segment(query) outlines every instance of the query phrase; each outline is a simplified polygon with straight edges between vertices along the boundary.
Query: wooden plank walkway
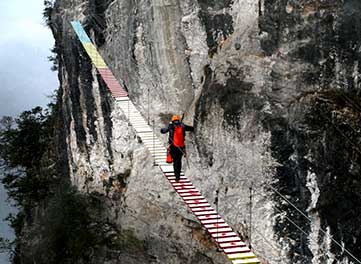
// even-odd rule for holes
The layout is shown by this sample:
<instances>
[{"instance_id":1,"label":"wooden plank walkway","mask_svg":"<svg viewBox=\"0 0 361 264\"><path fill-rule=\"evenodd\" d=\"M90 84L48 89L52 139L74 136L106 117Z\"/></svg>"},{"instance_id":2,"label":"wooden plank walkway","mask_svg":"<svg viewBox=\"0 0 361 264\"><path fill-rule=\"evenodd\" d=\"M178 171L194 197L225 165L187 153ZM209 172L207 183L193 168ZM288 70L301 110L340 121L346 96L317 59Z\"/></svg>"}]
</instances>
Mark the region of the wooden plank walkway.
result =
<instances>
[{"instance_id":1,"label":"wooden plank walkway","mask_svg":"<svg viewBox=\"0 0 361 264\"><path fill-rule=\"evenodd\" d=\"M83 47L100 75L114 98L127 97L128 95L124 88L120 84L106 64L94 45L91 41L84 29L79 21L72 21L71 24L81 43Z\"/></svg>"},{"instance_id":2,"label":"wooden plank walkway","mask_svg":"<svg viewBox=\"0 0 361 264\"><path fill-rule=\"evenodd\" d=\"M189 179L185 177L183 171L179 181L177 182L174 175L173 166L166 163L166 149L160 140L154 136L153 131L141 114L130 100L127 93L121 86L107 66L85 32L79 21L72 21L72 25L84 48L103 79L112 95L118 101L116 102L128 118L130 123L145 146L149 151L161 171L175 191L182 199L184 203L195 216L212 237L215 242L233 264L242 264L246 263L255 264L260 262L247 245L241 240L239 236L222 218Z\"/></svg>"}]
</instances>

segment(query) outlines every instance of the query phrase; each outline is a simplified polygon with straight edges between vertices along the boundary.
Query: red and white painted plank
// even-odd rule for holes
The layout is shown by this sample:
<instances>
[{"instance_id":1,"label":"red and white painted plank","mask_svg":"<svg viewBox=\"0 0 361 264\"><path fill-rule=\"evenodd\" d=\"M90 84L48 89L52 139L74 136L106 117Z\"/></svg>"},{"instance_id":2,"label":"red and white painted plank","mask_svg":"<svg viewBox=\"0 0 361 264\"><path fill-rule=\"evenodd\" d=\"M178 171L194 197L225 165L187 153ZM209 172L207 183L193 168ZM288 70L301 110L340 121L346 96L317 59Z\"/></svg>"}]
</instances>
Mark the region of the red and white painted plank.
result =
<instances>
[{"instance_id":1,"label":"red and white painted plank","mask_svg":"<svg viewBox=\"0 0 361 264\"><path fill-rule=\"evenodd\" d=\"M214 240L234 264L251 263L260 263L255 256L245 244L233 230L211 206L205 198L193 184L182 172L179 182L174 179L173 165L165 165L166 153L166 149L158 138L154 138L154 132L148 123L127 96L128 94L117 80L111 71L107 68L101 67L97 69L104 82L123 111L125 115L129 118L130 123L143 143L149 150L151 154L157 163L162 164L160 168L164 175L169 181L171 185L180 196Z\"/></svg>"}]
</instances>

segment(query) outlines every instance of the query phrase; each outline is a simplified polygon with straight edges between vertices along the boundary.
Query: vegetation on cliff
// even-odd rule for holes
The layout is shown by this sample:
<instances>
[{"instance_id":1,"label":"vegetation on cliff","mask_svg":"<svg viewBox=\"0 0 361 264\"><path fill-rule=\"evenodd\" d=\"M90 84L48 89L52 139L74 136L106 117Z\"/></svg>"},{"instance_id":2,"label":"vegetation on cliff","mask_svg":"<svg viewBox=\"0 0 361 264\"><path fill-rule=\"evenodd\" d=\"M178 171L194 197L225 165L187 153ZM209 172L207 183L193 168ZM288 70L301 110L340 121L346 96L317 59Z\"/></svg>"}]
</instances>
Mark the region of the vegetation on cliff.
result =
<instances>
[{"instance_id":1,"label":"vegetation on cliff","mask_svg":"<svg viewBox=\"0 0 361 264\"><path fill-rule=\"evenodd\" d=\"M0 247L4 250L8 250L12 252L13 263L87 263L95 250L102 246L116 243L113 235L111 244L109 237L106 233L111 229L105 222L99 219L102 211L102 204L96 194L83 194L77 191L70 183L69 179L64 175L58 175L57 168L56 142L58 125L57 120L58 108L56 104L50 104L47 110L37 107L23 113L15 120L10 117L3 117L1 121L0 140L0 153L6 164L7 172L3 179L3 183L8 191L10 197L19 209L18 215L10 215L8 219L16 234L16 240L12 242L1 239Z\"/></svg>"}]
</instances>

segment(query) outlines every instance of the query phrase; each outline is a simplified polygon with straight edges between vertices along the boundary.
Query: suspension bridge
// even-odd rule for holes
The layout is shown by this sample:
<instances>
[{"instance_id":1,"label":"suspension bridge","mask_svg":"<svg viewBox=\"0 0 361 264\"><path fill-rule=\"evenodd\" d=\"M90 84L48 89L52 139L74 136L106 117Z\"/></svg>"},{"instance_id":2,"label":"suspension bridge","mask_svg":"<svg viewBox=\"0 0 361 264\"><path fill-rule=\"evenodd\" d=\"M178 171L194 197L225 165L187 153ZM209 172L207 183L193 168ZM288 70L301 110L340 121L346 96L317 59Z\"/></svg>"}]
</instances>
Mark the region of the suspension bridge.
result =
<instances>
[{"instance_id":1,"label":"suspension bridge","mask_svg":"<svg viewBox=\"0 0 361 264\"><path fill-rule=\"evenodd\" d=\"M260 263L260 261L246 244L232 228L224 220L199 191L185 175L182 170L180 181L176 182L173 167L165 162L167 150L161 142L155 135L154 130L154 120L151 128L148 115L147 122L130 99L127 92L120 84L106 64L87 34L79 21L73 21L71 24L84 49L115 100L127 117L130 123L152 156L155 163L178 195L181 197L184 203L195 216L210 235L215 243L224 253L233 264L250 263ZM320 233L326 236L336 245L352 259L357 263L361 264L361 261L348 250L344 246L341 242L337 241L324 230L320 228ZM292 207L302 216L310 222L312 221L308 216L274 188L270 185L266 186L275 192L281 199ZM304 235L309 238L306 231L292 220L286 217L287 221L298 229ZM252 215L252 187L250 187L250 224ZM322 250L322 254L326 255L329 260L337 260L336 256L329 258L327 253ZM357 148L357 152L361 154L361 149ZM215 203L218 207L218 195ZM276 206L275 210L283 213ZM312 238L315 243L320 242ZM346 136L340 131L343 136ZM264 238L270 244L268 240Z\"/></svg>"},{"instance_id":2,"label":"suspension bridge","mask_svg":"<svg viewBox=\"0 0 361 264\"><path fill-rule=\"evenodd\" d=\"M155 137L154 128L154 124L152 128L131 101L126 90L122 87L104 61L79 21L72 21L71 24L78 38L93 64L105 83L112 96L128 118L130 123L141 140L149 151L158 167L175 191L182 199L184 203L195 216L212 238L215 243L224 253L233 264L241 264L248 263L253 264L260 263L260 261L246 244L233 229L225 221L211 205L196 187L192 183L189 178L185 177L183 170L180 179L177 183L174 176L173 166L166 163L166 156L167 150L161 141Z\"/></svg>"}]
</instances>

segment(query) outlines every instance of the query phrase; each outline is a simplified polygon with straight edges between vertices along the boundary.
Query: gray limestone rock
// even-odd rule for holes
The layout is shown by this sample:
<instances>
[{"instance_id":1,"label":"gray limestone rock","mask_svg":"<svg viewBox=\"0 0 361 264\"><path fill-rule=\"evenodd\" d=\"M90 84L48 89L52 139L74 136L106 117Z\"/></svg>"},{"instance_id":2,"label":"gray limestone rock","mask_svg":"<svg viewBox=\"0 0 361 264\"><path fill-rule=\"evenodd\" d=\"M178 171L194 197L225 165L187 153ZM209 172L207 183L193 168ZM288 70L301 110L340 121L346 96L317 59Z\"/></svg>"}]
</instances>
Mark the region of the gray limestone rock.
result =
<instances>
[{"instance_id":1,"label":"gray limestone rock","mask_svg":"<svg viewBox=\"0 0 361 264\"><path fill-rule=\"evenodd\" d=\"M216 191L219 192L219 212L253 247L256 254L266 263L357 263L351 256L331 240L337 240L357 257L361 257L360 210L361 206L360 153L360 77L359 70L361 37L360 6L359 0L333 1L241 0L228 1L124 0L104 1L56 0L51 25L59 52L59 77L61 85L63 165L64 171L80 190L108 195L113 204L109 208L109 218L117 225L134 230L134 234L147 245L142 259L151 263L226 263L225 256L217 252L214 244L156 168L148 152L127 122L127 114L121 111L92 66L70 26L70 20L80 20L114 74L129 93L130 97L147 120L154 120L156 133L165 122L161 117L169 113L185 113L185 121L195 126L195 134L188 137L189 166L185 172L209 200L214 202ZM113 184L107 189L104 183L123 174L121 189ZM136 256L124 253L125 263L140 263ZM252 187L252 218L250 219L250 187ZM120 263L110 257L109 263ZM298 212L294 206L301 210L305 217Z\"/></svg>"}]
</instances>

